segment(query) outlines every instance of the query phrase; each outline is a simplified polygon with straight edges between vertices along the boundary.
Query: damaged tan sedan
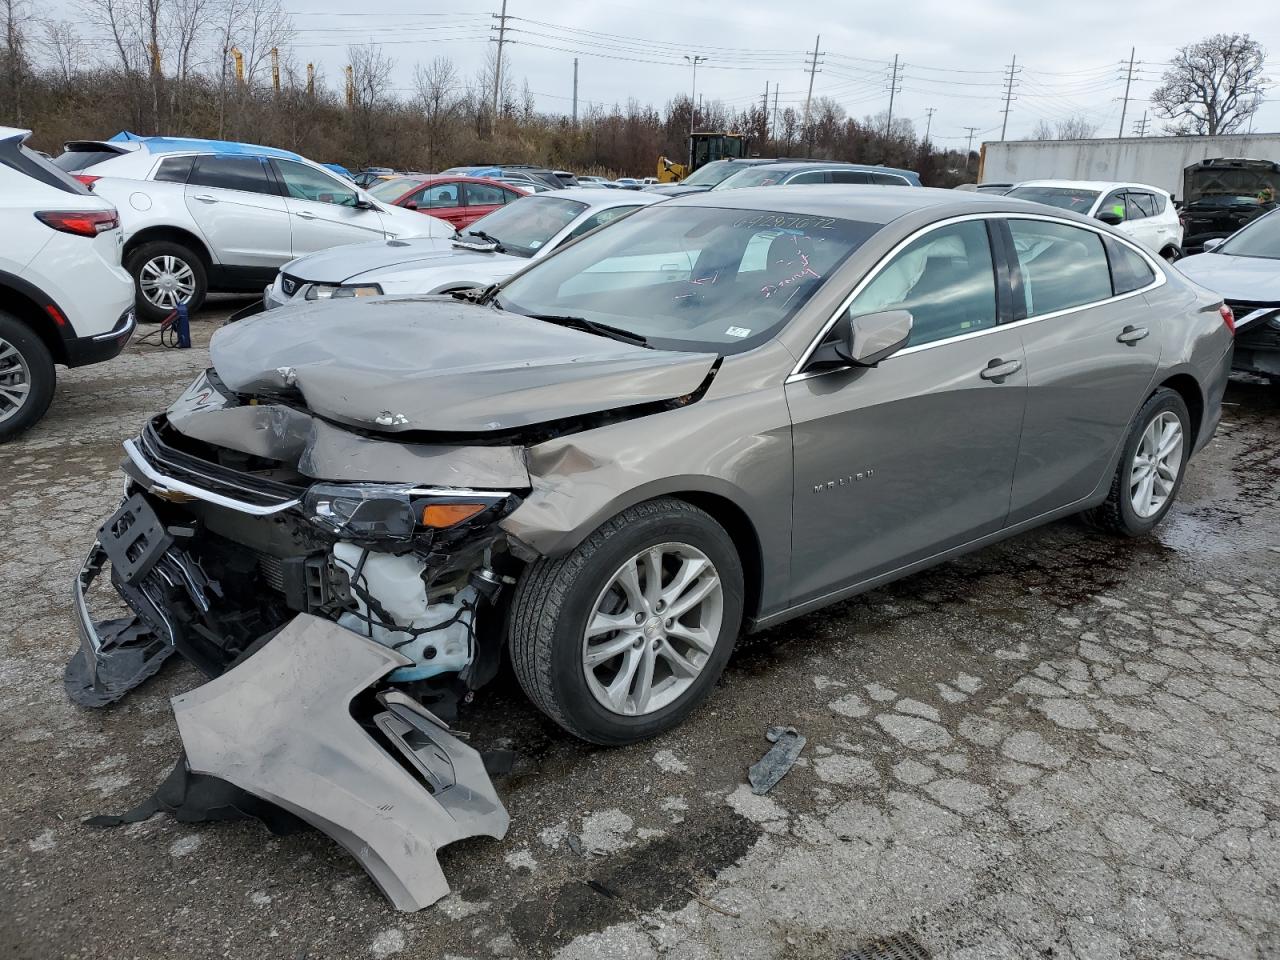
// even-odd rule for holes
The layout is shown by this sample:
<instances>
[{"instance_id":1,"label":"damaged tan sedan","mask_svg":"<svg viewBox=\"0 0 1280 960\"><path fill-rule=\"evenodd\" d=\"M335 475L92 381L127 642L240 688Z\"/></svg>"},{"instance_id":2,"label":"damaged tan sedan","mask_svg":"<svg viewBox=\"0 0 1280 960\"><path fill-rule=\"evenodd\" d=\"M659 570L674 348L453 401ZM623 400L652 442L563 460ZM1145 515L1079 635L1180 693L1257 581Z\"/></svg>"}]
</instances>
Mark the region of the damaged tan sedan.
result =
<instances>
[{"instance_id":1,"label":"damaged tan sedan","mask_svg":"<svg viewBox=\"0 0 1280 960\"><path fill-rule=\"evenodd\" d=\"M1231 357L1231 316L1216 299L1105 226L1037 205L949 191L793 187L691 196L649 207L560 251L499 286L468 297L374 298L289 307L220 330L211 343L212 367L125 447L126 501L104 525L75 587L83 641L66 674L68 693L89 706L117 700L176 650L214 680L174 702L191 772L223 779L316 825L349 847L401 907L423 906L447 890L429 849L474 833L501 836L507 820L477 755L447 730L454 703L491 680L507 657L529 698L570 733L600 744L628 744L674 726L709 694L741 630L765 627L1041 523L1087 509L1098 523L1132 535L1148 532L1172 507L1188 457L1213 436ZM93 582L105 568L134 617L103 622L93 615Z\"/></svg>"}]
</instances>

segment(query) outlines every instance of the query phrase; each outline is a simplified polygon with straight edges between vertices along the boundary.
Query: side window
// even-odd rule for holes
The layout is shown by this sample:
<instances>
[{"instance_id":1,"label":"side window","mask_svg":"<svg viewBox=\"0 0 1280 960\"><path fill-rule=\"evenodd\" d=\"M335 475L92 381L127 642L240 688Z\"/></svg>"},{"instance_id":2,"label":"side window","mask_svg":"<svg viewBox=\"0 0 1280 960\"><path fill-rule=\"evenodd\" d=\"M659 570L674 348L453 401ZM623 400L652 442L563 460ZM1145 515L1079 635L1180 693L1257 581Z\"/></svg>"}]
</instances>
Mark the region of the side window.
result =
<instances>
[{"instance_id":1,"label":"side window","mask_svg":"<svg viewBox=\"0 0 1280 960\"><path fill-rule=\"evenodd\" d=\"M187 183L196 157L189 155L185 156L164 158L160 163L153 177L154 181L181 183Z\"/></svg>"},{"instance_id":2,"label":"side window","mask_svg":"<svg viewBox=\"0 0 1280 960\"><path fill-rule=\"evenodd\" d=\"M197 158L187 183L194 185L256 193L278 195L278 190L268 176L264 161L258 157L238 156L206 155Z\"/></svg>"},{"instance_id":3,"label":"side window","mask_svg":"<svg viewBox=\"0 0 1280 960\"><path fill-rule=\"evenodd\" d=\"M808 184L823 183L827 182L827 173L824 171L815 171L813 172L801 173L786 181L787 184Z\"/></svg>"},{"instance_id":4,"label":"side window","mask_svg":"<svg viewBox=\"0 0 1280 960\"><path fill-rule=\"evenodd\" d=\"M635 206L622 206L602 210L589 217L575 228L571 232L562 242L566 243L596 228L604 225L635 209Z\"/></svg>"},{"instance_id":5,"label":"side window","mask_svg":"<svg viewBox=\"0 0 1280 960\"><path fill-rule=\"evenodd\" d=\"M1127 217L1131 218L1136 217L1146 218L1156 215L1155 198L1150 193L1131 191L1127 196Z\"/></svg>"},{"instance_id":6,"label":"side window","mask_svg":"<svg viewBox=\"0 0 1280 960\"><path fill-rule=\"evenodd\" d=\"M513 202L520 198L521 194L509 189L503 188L502 191L503 195L503 199L502 201L504 204Z\"/></svg>"},{"instance_id":7,"label":"side window","mask_svg":"<svg viewBox=\"0 0 1280 960\"><path fill-rule=\"evenodd\" d=\"M849 312L853 316L894 309L911 311L914 321L909 345L919 345L995 326L997 322L995 276L987 230L984 221L968 221L934 230L914 241L890 261L852 303Z\"/></svg>"},{"instance_id":8,"label":"side window","mask_svg":"<svg viewBox=\"0 0 1280 960\"><path fill-rule=\"evenodd\" d=\"M872 173L872 182L882 185L905 186L909 184L905 179L897 175L880 173Z\"/></svg>"},{"instance_id":9,"label":"side window","mask_svg":"<svg viewBox=\"0 0 1280 960\"><path fill-rule=\"evenodd\" d=\"M505 203L504 195L505 191L499 187L482 184L470 183L464 185L466 205L501 205Z\"/></svg>"},{"instance_id":10,"label":"side window","mask_svg":"<svg viewBox=\"0 0 1280 960\"><path fill-rule=\"evenodd\" d=\"M1166 211L1168 203L1168 198L1162 194L1150 194L1153 211L1153 215L1158 215L1162 214Z\"/></svg>"},{"instance_id":11,"label":"side window","mask_svg":"<svg viewBox=\"0 0 1280 960\"><path fill-rule=\"evenodd\" d=\"M286 195L295 199L327 203L346 206L354 206L359 198L353 189L327 174L301 163L285 159L273 161L284 183Z\"/></svg>"},{"instance_id":12,"label":"side window","mask_svg":"<svg viewBox=\"0 0 1280 960\"><path fill-rule=\"evenodd\" d=\"M1113 290L1118 295L1141 289L1151 284L1156 278L1154 272L1142 256L1124 244L1111 238L1107 238L1106 245L1111 266Z\"/></svg>"},{"instance_id":13,"label":"side window","mask_svg":"<svg viewBox=\"0 0 1280 960\"><path fill-rule=\"evenodd\" d=\"M420 207L448 208L461 205L460 184L456 183L441 183L425 188L417 193L414 198Z\"/></svg>"},{"instance_id":14,"label":"side window","mask_svg":"<svg viewBox=\"0 0 1280 960\"><path fill-rule=\"evenodd\" d=\"M866 172L860 171L831 171L830 175L832 183L855 184L870 184L872 182L872 175Z\"/></svg>"},{"instance_id":15,"label":"side window","mask_svg":"<svg viewBox=\"0 0 1280 960\"><path fill-rule=\"evenodd\" d=\"M1123 192L1118 190L1112 192L1105 197L1099 205L1097 209L1099 214L1109 212L1117 214L1122 220L1126 218L1126 205Z\"/></svg>"},{"instance_id":16,"label":"side window","mask_svg":"<svg viewBox=\"0 0 1280 960\"><path fill-rule=\"evenodd\" d=\"M1020 269L1028 316L1035 317L1107 299L1112 296L1111 277L1101 236L1093 231L1058 222L1011 219L1009 224Z\"/></svg>"}]
</instances>

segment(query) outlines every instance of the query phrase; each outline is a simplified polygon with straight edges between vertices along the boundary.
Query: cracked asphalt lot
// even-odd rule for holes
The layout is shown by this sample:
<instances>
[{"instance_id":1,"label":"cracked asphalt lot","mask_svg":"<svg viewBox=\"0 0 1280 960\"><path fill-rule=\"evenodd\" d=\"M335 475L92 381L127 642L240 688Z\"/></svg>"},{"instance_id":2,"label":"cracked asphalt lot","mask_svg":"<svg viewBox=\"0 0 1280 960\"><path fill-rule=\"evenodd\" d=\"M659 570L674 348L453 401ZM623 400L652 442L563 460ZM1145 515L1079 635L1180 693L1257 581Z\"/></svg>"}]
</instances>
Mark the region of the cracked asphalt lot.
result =
<instances>
[{"instance_id":1,"label":"cracked asphalt lot","mask_svg":"<svg viewBox=\"0 0 1280 960\"><path fill-rule=\"evenodd\" d=\"M117 505L121 443L207 364L205 349L178 352L139 344L114 363L64 373L49 418L2 455L0 657L0 954L7 957L456 958L840 958L877 937L907 935L936 959L1280 958L1280 506L1280 393L1256 382L1233 382L1219 436L1191 467L1176 509L1153 539L1121 542L1067 520L744 641L710 702L681 728L651 743L611 751L574 742L531 709L509 676L481 693L459 721L481 747L506 744L519 751L514 771L496 782L513 818L506 841L465 840L441 856L454 894L417 915L395 914L351 858L319 833L274 839L255 823L182 825L164 816L113 831L82 826L84 817L123 810L150 794L180 750L167 698L199 683L195 671L176 661L119 705L97 712L72 707L61 688L62 667L76 645L68 590L99 521ZM810 739L798 764L768 796L754 797L745 786L746 768L767 749L766 728L793 724ZM206 343L214 324L196 323L198 346Z\"/></svg>"}]
</instances>

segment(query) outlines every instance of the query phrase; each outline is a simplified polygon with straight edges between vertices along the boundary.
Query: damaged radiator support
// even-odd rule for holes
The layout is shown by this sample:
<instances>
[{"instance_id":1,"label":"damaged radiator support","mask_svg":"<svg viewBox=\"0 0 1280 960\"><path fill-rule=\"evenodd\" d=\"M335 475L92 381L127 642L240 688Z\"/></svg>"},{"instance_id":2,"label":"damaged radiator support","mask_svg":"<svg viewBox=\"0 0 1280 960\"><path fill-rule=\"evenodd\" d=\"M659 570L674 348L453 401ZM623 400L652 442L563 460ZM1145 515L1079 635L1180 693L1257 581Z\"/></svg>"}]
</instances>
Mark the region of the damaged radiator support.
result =
<instances>
[{"instance_id":1,"label":"damaged radiator support","mask_svg":"<svg viewBox=\"0 0 1280 960\"><path fill-rule=\"evenodd\" d=\"M355 857L399 910L411 911L429 906L450 890L436 856L439 848L468 836L504 837L510 820L476 751L453 736L436 717L399 691L380 692L369 730L352 716L352 702L392 671L410 665L408 657L326 620L300 613L261 648L222 675L172 701L191 772L220 778L297 816L333 838Z\"/></svg>"}]
</instances>

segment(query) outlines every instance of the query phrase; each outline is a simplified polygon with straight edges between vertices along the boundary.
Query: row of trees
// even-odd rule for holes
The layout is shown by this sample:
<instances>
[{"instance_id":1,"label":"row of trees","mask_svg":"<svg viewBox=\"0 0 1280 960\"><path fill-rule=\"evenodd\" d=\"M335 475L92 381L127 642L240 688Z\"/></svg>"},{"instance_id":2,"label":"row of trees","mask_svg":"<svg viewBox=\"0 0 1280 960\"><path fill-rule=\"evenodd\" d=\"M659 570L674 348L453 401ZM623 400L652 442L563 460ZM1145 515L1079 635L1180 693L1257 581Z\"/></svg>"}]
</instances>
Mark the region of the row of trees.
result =
<instances>
[{"instance_id":1,"label":"row of trees","mask_svg":"<svg viewBox=\"0 0 1280 960\"><path fill-rule=\"evenodd\" d=\"M350 46L347 71L333 89L321 72L297 63L289 48L296 29L280 0L82 0L78 23L34 19L30 0L0 0L5 42L0 51L0 122L33 127L37 145L55 152L64 140L104 138L120 130L261 142L357 168L374 163L405 169L436 170L463 163L530 162L614 175L651 173L659 157L684 158L693 103L681 96L658 108L633 100L607 109L591 107L576 124L564 116L539 113L527 86L519 87L506 70L496 99L493 51L472 75L443 57L416 66L412 90L395 89L396 64L381 46ZM925 183L948 186L972 178L973 156L920 141L910 121L848 116L839 102L819 96L806 117L793 107L771 112L761 102L737 111L715 101L697 109L697 128L738 130L751 136L753 153L881 163L919 170ZM1229 132L1245 121L1262 101L1264 51L1246 36L1218 36L1181 50L1156 98L1187 132ZM1042 123L1034 137L1091 137L1097 129L1079 116L1052 128Z\"/></svg>"}]
</instances>

